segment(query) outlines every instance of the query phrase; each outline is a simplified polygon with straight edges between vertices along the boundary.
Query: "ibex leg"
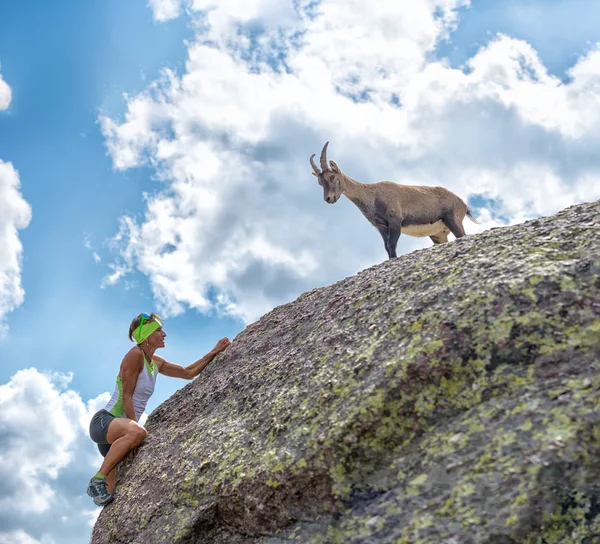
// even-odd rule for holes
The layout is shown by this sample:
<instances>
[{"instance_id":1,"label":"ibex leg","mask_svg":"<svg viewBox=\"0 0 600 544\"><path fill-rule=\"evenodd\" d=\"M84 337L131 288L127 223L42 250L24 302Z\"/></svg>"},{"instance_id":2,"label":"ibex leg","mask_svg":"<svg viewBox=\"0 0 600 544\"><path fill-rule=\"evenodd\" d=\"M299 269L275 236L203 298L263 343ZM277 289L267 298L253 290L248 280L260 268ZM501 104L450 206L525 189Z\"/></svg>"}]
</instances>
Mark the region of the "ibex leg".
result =
<instances>
[{"instance_id":1,"label":"ibex leg","mask_svg":"<svg viewBox=\"0 0 600 544\"><path fill-rule=\"evenodd\" d=\"M383 227L378 227L378 230L383 240L385 249L389 256L390 253L388 243L389 234L389 230L386 225L386 227L381 226Z\"/></svg>"},{"instance_id":2,"label":"ibex leg","mask_svg":"<svg viewBox=\"0 0 600 544\"><path fill-rule=\"evenodd\" d=\"M397 257L397 252L396 254L398 240L401 234L401 229L399 224L395 224L391 223L388 229L388 241L387 243L389 259Z\"/></svg>"},{"instance_id":3,"label":"ibex leg","mask_svg":"<svg viewBox=\"0 0 600 544\"><path fill-rule=\"evenodd\" d=\"M433 236L430 236L430 239L436 244L446 243L448 240L448 230L446 229Z\"/></svg>"},{"instance_id":4,"label":"ibex leg","mask_svg":"<svg viewBox=\"0 0 600 544\"><path fill-rule=\"evenodd\" d=\"M446 217L443 218L443 222L447 225L450 230L455 237L458 238L462 237L466 235L465 231L462 225L462 221L458 221L453 213L449 213Z\"/></svg>"}]
</instances>

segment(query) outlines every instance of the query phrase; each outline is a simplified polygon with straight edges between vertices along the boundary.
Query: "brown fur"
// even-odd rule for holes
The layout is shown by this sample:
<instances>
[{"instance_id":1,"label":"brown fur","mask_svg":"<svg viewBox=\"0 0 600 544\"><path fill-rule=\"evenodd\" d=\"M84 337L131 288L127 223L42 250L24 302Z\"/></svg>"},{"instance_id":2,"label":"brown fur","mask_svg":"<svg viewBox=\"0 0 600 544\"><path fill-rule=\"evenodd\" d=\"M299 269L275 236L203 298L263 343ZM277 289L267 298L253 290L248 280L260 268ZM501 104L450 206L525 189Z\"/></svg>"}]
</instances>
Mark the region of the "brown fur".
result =
<instances>
[{"instance_id":1,"label":"brown fur","mask_svg":"<svg viewBox=\"0 0 600 544\"><path fill-rule=\"evenodd\" d=\"M387 181L365 184L354 180L342 172L334 161L327 162L326 154L328 141L321 152L321 171L314 162L314 154L310 159L313 171L324 191L324 200L333 205L343 194L357 206L370 223L376 227L381 234L389 258L396 257L397 242L401 233L418 237L429 236L435 244L447 242L448 233L452 232L456 238L466 236L462 223L466 215L475 222L465 202L452 192L442 187L404 185Z\"/></svg>"}]
</instances>

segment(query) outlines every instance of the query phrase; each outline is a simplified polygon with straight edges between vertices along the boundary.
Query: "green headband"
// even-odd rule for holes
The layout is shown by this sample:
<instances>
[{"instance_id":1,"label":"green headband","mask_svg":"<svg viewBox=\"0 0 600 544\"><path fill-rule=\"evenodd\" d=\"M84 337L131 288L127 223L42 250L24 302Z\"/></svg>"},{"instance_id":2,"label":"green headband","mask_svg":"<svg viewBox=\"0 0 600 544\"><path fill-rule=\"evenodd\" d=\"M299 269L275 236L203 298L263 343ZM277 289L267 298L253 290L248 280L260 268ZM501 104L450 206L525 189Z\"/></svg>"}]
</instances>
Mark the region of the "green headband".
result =
<instances>
[{"instance_id":1,"label":"green headband","mask_svg":"<svg viewBox=\"0 0 600 544\"><path fill-rule=\"evenodd\" d=\"M142 324L134 331L133 336L137 341L138 344L140 344L144 341L153 333L158 329L161 328L162 324L156 321L150 321L152 322Z\"/></svg>"}]
</instances>

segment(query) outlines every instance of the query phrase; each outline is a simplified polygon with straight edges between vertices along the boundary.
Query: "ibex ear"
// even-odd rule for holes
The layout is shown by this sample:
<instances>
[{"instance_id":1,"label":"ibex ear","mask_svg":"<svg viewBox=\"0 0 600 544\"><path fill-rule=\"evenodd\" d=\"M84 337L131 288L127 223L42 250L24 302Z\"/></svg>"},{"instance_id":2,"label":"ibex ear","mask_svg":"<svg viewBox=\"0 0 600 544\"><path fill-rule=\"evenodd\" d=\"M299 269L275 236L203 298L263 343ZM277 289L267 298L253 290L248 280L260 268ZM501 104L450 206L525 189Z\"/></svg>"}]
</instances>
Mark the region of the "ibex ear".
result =
<instances>
[{"instance_id":1,"label":"ibex ear","mask_svg":"<svg viewBox=\"0 0 600 544\"><path fill-rule=\"evenodd\" d=\"M312 174L312 175L316 177L318 177L318 176L314 171L310 173Z\"/></svg>"},{"instance_id":2,"label":"ibex ear","mask_svg":"<svg viewBox=\"0 0 600 544\"><path fill-rule=\"evenodd\" d=\"M337 173L340 173L341 171L338 166L335 162L336 161L330 160L330 165L332 170Z\"/></svg>"}]
</instances>

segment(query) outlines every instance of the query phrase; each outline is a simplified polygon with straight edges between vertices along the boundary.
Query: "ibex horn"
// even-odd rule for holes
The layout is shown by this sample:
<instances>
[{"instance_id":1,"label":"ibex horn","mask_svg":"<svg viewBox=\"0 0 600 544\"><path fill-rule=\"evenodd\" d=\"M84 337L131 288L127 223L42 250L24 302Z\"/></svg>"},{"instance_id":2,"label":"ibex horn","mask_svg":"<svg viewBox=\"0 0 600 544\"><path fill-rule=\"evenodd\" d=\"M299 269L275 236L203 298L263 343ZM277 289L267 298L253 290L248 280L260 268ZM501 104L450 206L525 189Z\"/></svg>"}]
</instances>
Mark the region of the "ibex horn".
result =
<instances>
[{"instance_id":1,"label":"ibex horn","mask_svg":"<svg viewBox=\"0 0 600 544\"><path fill-rule=\"evenodd\" d=\"M310 162L313 168L314 172L318 175L322 174L321 173L314 161L313 159L314 159L315 154L313 154L310 158Z\"/></svg>"},{"instance_id":2,"label":"ibex horn","mask_svg":"<svg viewBox=\"0 0 600 544\"><path fill-rule=\"evenodd\" d=\"M329 142L326 142L321 153L320 160L321 168L324 172L325 171L329 169L327 162L326 153L328 145Z\"/></svg>"}]
</instances>

